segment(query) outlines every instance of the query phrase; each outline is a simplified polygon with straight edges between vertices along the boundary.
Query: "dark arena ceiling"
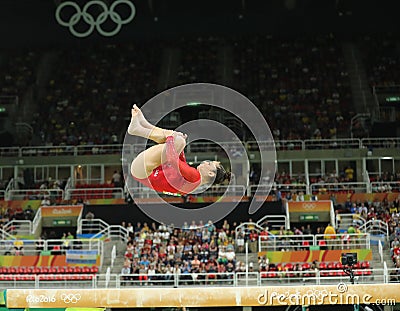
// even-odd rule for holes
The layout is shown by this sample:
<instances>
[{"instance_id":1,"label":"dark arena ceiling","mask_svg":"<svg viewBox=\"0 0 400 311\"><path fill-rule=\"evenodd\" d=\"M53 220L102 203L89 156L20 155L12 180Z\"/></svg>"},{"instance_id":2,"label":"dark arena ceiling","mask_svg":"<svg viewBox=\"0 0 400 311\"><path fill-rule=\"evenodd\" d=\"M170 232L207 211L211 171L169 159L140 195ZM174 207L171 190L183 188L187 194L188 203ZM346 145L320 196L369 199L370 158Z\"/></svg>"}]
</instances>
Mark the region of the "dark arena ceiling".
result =
<instances>
[{"instance_id":1,"label":"dark arena ceiling","mask_svg":"<svg viewBox=\"0 0 400 311\"><path fill-rule=\"evenodd\" d=\"M135 5L136 15L133 21L123 27L116 37L107 40L130 40L137 37L144 38L164 37L189 34L220 34L229 35L263 33L296 35L298 33L333 32L349 36L359 33L367 33L385 31L399 31L400 21L398 17L398 1L372 0L201 0L129 0ZM59 25L55 18L56 6L66 0L2 0L0 4L0 15L2 47L19 45L52 44L60 44L79 41L80 43L105 39L95 33L87 39L78 39L71 36L67 28ZM126 14L127 6L118 6L118 13L122 16ZM100 14L99 8L93 7L90 12L95 16ZM83 7L87 0L70 0ZM115 0L99 0L105 2L109 7ZM114 27L106 22L104 27ZM83 24L76 27L85 27Z\"/></svg>"}]
</instances>

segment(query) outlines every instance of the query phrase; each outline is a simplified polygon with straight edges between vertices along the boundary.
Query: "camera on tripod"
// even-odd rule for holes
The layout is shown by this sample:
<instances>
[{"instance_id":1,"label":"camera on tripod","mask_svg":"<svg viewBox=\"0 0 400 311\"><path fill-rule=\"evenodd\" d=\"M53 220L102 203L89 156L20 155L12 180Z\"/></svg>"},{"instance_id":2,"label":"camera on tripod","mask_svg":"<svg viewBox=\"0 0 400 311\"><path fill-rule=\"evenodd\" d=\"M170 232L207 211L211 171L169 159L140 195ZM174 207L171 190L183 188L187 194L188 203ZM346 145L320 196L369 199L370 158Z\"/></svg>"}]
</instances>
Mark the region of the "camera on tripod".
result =
<instances>
[{"instance_id":1,"label":"camera on tripod","mask_svg":"<svg viewBox=\"0 0 400 311\"><path fill-rule=\"evenodd\" d=\"M356 264L358 260L357 259L357 253L342 253L341 260L342 265L352 266Z\"/></svg>"}]
</instances>

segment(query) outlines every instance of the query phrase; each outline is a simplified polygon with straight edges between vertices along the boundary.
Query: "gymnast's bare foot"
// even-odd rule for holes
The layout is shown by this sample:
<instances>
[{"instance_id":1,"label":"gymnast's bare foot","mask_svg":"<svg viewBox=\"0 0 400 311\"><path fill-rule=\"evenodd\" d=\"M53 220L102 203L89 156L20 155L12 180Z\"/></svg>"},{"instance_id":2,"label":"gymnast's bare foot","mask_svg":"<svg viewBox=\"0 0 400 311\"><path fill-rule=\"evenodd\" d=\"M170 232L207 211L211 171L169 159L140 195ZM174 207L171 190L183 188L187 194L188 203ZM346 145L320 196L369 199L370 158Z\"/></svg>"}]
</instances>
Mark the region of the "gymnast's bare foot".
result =
<instances>
[{"instance_id":1,"label":"gymnast's bare foot","mask_svg":"<svg viewBox=\"0 0 400 311\"><path fill-rule=\"evenodd\" d=\"M140 119L139 114L140 110L138 109L133 108L131 111L131 121L128 128L128 133L131 135L137 135L142 132L143 127L140 122Z\"/></svg>"},{"instance_id":2,"label":"gymnast's bare foot","mask_svg":"<svg viewBox=\"0 0 400 311\"><path fill-rule=\"evenodd\" d=\"M140 124L144 127L149 129L153 129L154 127L154 125L153 125L147 121L139 107L135 104L133 106L133 110L136 111L139 119Z\"/></svg>"}]
</instances>

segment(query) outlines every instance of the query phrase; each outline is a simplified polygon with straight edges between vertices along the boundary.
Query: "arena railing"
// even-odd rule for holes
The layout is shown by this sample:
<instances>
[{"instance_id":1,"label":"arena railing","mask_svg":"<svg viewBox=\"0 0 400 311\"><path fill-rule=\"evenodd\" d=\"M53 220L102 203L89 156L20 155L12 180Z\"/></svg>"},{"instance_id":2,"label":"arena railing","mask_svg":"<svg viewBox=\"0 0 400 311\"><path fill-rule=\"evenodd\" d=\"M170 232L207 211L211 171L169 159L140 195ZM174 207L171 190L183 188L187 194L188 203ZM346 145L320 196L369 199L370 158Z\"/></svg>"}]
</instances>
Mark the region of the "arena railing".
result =
<instances>
[{"instance_id":1,"label":"arena railing","mask_svg":"<svg viewBox=\"0 0 400 311\"><path fill-rule=\"evenodd\" d=\"M392 138L368 138L358 139L354 138L334 139L318 139L296 140L290 140L260 141L262 142L249 141L245 142L245 148L249 151L257 151L255 150L267 151L275 149L279 151L284 150L304 150L327 149L340 149L381 148L400 148L400 138L394 137ZM118 154L123 150L129 154L136 154L146 148L145 144L126 145L120 144L113 144L109 145L61 146L10 147L0 148L0 157L18 157L41 156L64 156L95 155ZM196 142L188 145L188 152L203 153L217 152L222 151L220 145L229 148L236 148L239 142L221 142L220 144L210 143Z\"/></svg>"},{"instance_id":2,"label":"arena railing","mask_svg":"<svg viewBox=\"0 0 400 311\"><path fill-rule=\"evenodd\" d=\"M120 199L124 198L124 192L123 188L117 187L113 188L72 188L67 190L67 197L73 200L76 199L82 198L89 199L97 199L116 198Z\"/></svg>"},{"instance_id":3,"label":"arena railing","mask_svg":"<svg viewBox=\"0 0 400 311\"><path fill-rule=\"evenodd\" d=\"M267 240L264 236L259 236L259 252L268 251L289 251L304 250L308 250L310 246L315 245L315 235L268 235Z\"/></svg>"},{"instance_id":4,"label":"arena railing","mask_svg":"<svg viewBox=\"0 0 400 311\"><path fill-rule=\"evenodd\" d=\"M105 221L101 219L81 219L81 220L78 224L78 229L81 234L95 234L102 231L110 226Z\"/></svg>"},{"instance_id":5,"label":"arena railing","mask_svg":"<svg viewBox=\"0 0 400 311\"><path fill-rule=\"evenodd\" d=\"M257 221L257 225L258 225L269 230L280 230L282 226L285 229L290 229L290 225L287 220L287 217L283 215L266 215Z\"/></svg>"},{"instance_id":6,"label":"arena railing","mask_svg":"<svg viewBox=\"0 0 400 311\"><path fill-rule=\"evenodd\" d=\"M0 157L20 157L21 155L21 148L17 147L3 147L1 148L0 149Z\"/></svg>"},{"instance_id":7,"label":"arena railing","mask_svg":"<svg viewBox=\"0 0 400 311\"><path fill-rule=\"evenodd\" d=\"M305 151L306 150L330 149L357 149L361 148L361 140L359 139L350 138L346 139L314 139L304 140Z\"/></svg>"},{"instance_id":8,"label":"arena railing","mask_svg":"<svg viewBox=\"0 0 400 311\"><path fill-rule=\"evenodd\" d=\"M131 193L132 198L153 198L157 198L161 195L160 194L152 189L145 187L130 187L129 190L130 195Z\"/></svg>"},{"instance_id":9,"label":"arena railing","mask_svg":"<svg viewBox=\"0 0 400 311\"><path fill-rule=\"evenodd\" d=\"M371 239L369 233L358 233L354 234L316 234L315 236L314 245L317 246L323 247L327 249L340 249L344 250L349 249L370 249L370 243Z\"/></svg>"},{"instance_id":10,"label":"arena railing","mask_svg":"<svg viewBox=\"0 0 400 311\"><path fill-rule=\"evenodd\" d=\"M166 273L158 273L153 275L143 274L102 274L55 274L33 275L26 274L0 275L0 289L13 288L117 288L152 286L150 287L178 287L195 286L199 287L206 286L232 287L241 286L256 286L275 285L280 286L303 285L329 285L336 284L340 282L349 282L349 277L342 270L334 269L336 270L279 271L267 272L235 272L213 273L188 273L184 274ZM383 269L354 269L355 279L355 284L373 284L400 283L400 275L397 268Z\"/></svg>"},{"instance_id":11,"label":"arena railing","mask_svg":"<svg viewBox=\"0 0 400 311\"><path fill-rule=\"evenodd\" d=\"M389 268L387 269L388 273L388 283L400 283L400 268Z\"/></svg>"},{"instance_id":12,"label":"arena railing","mask_svg":"<svg viewBox=\"0 0 400 311\"><path fill-rule=\"evenodd\" d=\"M290 271L260 272L260 285L263 286L273 283L277 283L282 286L301 285L323 285L336 284L340 282L345 282L346 284L349 280L349 276L343 273L343 270L333 269L335 270L308 270ZM353 271L355 275L355 283L358 284L385 283L385 275L384 269L354 269Z\"/></svg>"},{"instance_id":13,"label":"arena railing","mask_svg":"<svg viewBox=\"0 0 400 311\"><path fill-rule=\"evenodd\" d=\"M305 235L272 235L270 234L266 237L260 236L258 237L259 249L260 252L267 251L282 251L309 250L310 246L318 246L322 249L370 249L370 233L360 233L358 234L347 234L347 237L343 234L327 234ZM346 240L343 239L344 236Z\"/></svg>"},{"instance_id":14,"label":"arena railing","mask_svg":"<svg viewBox=\"0 0 400 311\"><path fill-rule=\"evenodd\" d=\"M399 192L400 195L400 181L381 181L379 182L371 182L371 189L373 193L390 192Z\"/></svg>"},{"instance_id":15,"label":"arena railing","mask_svg":"<svg viewBox=\"0 0 400 311\"><path fill-rule=\"evenodd\" d=\"M11 178L5 190L6 194L5 196L5 200L10 200L10 193L9 193L10 191L15 189L15 182L14 178Z\"/></svg>"},{"instance_id":16,"label":"arena railing","mask_svg":"<svg viewBox=\"0 0 400 311\"><path fill-rule=\"evenodd\" d=\"M225 186L213 186L204 192L198 195L203 196L220 196L224 195L231 196L245 196L246 194L246 187L242 185L229 185Z\"/></svg>"},{"instance_id":17,"label":"arena railing","mask_svg":"<svg viewBox=\"0 0 400 311\"><path fill-rule=\"evenodd\" d=\"M111 260L110 267L112 268L114 265L115 260L117 256L116 245L113 245L111 253Z\"/></svg>"},{"instance_id":18,"label":"arena railing","mask_svg":"<svg viewBox=\"0 0 400 311\"><path fill-rule=\"evenodd\" d=\"M67 250L94 250L98 251L99 256L102 252L103 246L103 241L99 239L69 239L33 240L24 240L15 239L11 240L0 240L0 247L2 254L8 253L11 255L13 255L15 251L14 246L15 241L21 241L23 242L22 246L24 255L37 255L44 251L52 251L58 254L65 254Z\"/></svg>"},{"instance_id":19,"label":"arena railing","mask_svg":"<svg viewBox=\"0 0 400 311\"><path fill-rule=\"evenodd\" d=\"M282 194L291 193L296 193L300 191L304 193L305 195L307 192L308 186L305 184L273 184L272 188L271 185L266 185L261 184L257 185L252 185L248 187L248 195L251 196L255 196L257 190L257 195L264 196L269 195L272 189L273 190L279 190Z\"/></svg>"},{"instance_id":20,"label":"arena railing","mask_svg":"<svg viewBox=\"0 0 400 311\"><path fill-rule=\"evenodd\" d=\"M260 273L256 272L245 271L243 272L234 272L234 280L233 285L236 286L260 286L261 282Z\"/></svg>"},{"instance_id":21,"label":"arena railing","mask_svg":"<svg viewBox=\"0 0 400 311\"><path fill-rule=\"evenodd\" d=\"M377 220L370 220L361 226L359 228L360 231L368 232L374 235L381 235L384 239L388 239L389 237L389 227L387 223L381 220L375 219Z\"/></svg>"},{"instance_id":22,"label":"arena railing","mask_svg":"<svg viewBox=\"0 0 400 311\"><path fill-rule=\"evenodd\" d=\"M44 156L76 156L77 154L77 146L37 146L33 147L29 146L31 147L21 147L20 150L20 156L23 157Z\"/></svg>"},{"instance_id":23,"label":"arena railing","mask_svg":"<svg viewBox=\"0 0 400 311\"><path fill-rule=\"evenodd\" d=\"M246 142L246 147L248 151L258 151L256 150L265 151L269 151L273 149L275 146L275 149L279 151L290 150L304 150L305 146L304 141L300 140L276 140L273 142L261 142L257 143L256 141L250 141Z\"/></svg>"},{"instance_id":24,"label":"arena railing","mask_svg":"<svg viewBox=\"0 0 400 311\"><path fill-rule=\"evenodd\" d=\"M46 251L51 251L59 246L61 250L57 251L61 254L65 254L69 250L95 251L100 255L103 253L103 241L100 239L49 239L44 241L44 246Z\"/></svg>"},{"instance_id":25,"label":"arena railing","mask_svg":"<svg viewBox=\"0 0 400 311\"><path fill-rule=\"evenodd\" d=\"M336 229L343 230L347 230L350 226L354 226L356 225L361 226L366 223L366 219L364 218L359 214L357 214L341 213L337 215L336 220ZM345 228L346 229L341 229L341 228Z\"/></svg>"},{"instance_id":26,"label":"arena railing","mask_svg":"<svg viewBox=\"0 0 400 311\"><path fill-rule=\"evenodd\" d=\"M111 144L107 145L81 145L76 147L76 154L74 154L78 156L85 155L91 155L116 154L120 154L123 149L128 150L130 150L131 146L132 145ZM144 144L143 147L145 147Z\"/></svg>"},{"instance_id":27,"label":"arena railing","mask_svg":"<svg viewBox=\"0 0 400 311\"><path fill-rule=\"evenodd\" d=\"M39 227L41 228L42 215L41 214L41 208L39 208L36 212L34 219L32 221L32 230L31 234L35 234L39 228Z\"/></svg>"},{"instance_id":28,"label":"arena railing","mask_svg":"<svg viewBox=\"0 0 400 311\"><path fill-rule=\"evenodd\" d=\"M379 240L378 243L378 251L380 259L380 262L383 263L384 259L383 250L383 246L382 241Z\"/></svg>"},{"instance_id":29,"label":"arena railing","mask_svg":"<svg viewBox=\"0 0 400 311\"><path fill-rule=\"evenodd\" d=\"M389 275L392 273L388 271L390 270L388 269L386 261L384 261L384 268L383 266L384 271L385 279L384 283L388 283L390 282ZM397 274L398 272L398 268L396 272ZM400 283L400 280L399 281Z\"/></svg>"},{"instance_id":30,"label":"arena railing","mask_svg":"<svg viewBox=\"0 0 400 311\"><path fill-rule=\"evenodd\" d=\"M111 239L114 238L127 242L129 234L129 231L125 228L119 225L110 225L101 219L96 219L90 220L86 219L82 219L78 225L80 229L81 234L89 234L92 236L88 239L99 239L105 236L106 237Z\"/></svg>"},{"instance_id":31,"label":"arena railing","mask_svg":"<svg viewBox=\"0 0 400 311\"><path fill-rule=\"evenodd\" d=\"M12 235L5 231L1 228L0 227L0 250L4 250L4 243L1 242L2 241L7 241L7 243L16 239L17 238L13 235Z\"/></svg>"},{"instance_id":32,"label":"arena railing","mask_svg":"<svg viewBox=\"0 0 400 311\"><path fill-rule=\"evenodd\" d=\"M50 199L63 199L64 197L64 191L61 189L25 189L23 190L9 190L7 193L7 200L24 200L28 199L33 200L31 199L41 200L47 197Z\"/></svg>"},{"instance_id":33,"label":"arena railing","mask_svg":"<svg viewBox=\"0 0 400 311\"><path fill-rule=\"evenodd\" d=\"M22 235L27 236L32 234L32 222L28 220L10 220L12 221L8 221L3 227L3 231L4 230L7 232L12 235Z\"/></svg>"},{"instance_id":34,"label":"arena railing","mask_svg":"<svg viewBox=\"0 0 400 311\"><path fill-rule=\"evenodd\" d=\"M310 189L312 194L324 193L327 192L348 192L363 193L367 193L368 187L368 183L362 182L345 182L343 183L314 183L310 185Z\"/></svg>"},{"instance_id":35,"label":"arena railing","mask_svg":"<svg viewBox=\"0 0 400 311\"><path fill-rule=\"evenodd\" d=\"M214 186L208 189L204 192L197 196L220 196L224 195L229 196L246 196L246 187L242 185L229 185L227 186ZM157 198L165 196L168 196L168 194L159 193L151 189L144 187L131 187L129 188L132 198L148 199L153 198Z\"/></svg>"},{"instance_id":36,"label":"arena railing","mask_svg":"<svg viewBox=\"0 0 400 311\"><path fill-rule=\"evenodd\" d=\"M245 222L243 223L242 223L235 228L235 240L239 239L238 238L239 232L243 233L244 234L249 231L251 230L255 230L258 234L259 233L265 229L256 223L252 222Z\"/></svg>"},{"instance_id":37,"label":"arena railing","mask_svg":"<svg viewBox=\"0 0 400 311\"><path fill-rule=\"evenodd\" d=\"M398 137L388 137L383 138L362 138L361 141L362 146L369 149L372 148L376 149L379 148L386 148L384 149L393 148L400 148L400 138Z\"/></svg>"}]
</instances>

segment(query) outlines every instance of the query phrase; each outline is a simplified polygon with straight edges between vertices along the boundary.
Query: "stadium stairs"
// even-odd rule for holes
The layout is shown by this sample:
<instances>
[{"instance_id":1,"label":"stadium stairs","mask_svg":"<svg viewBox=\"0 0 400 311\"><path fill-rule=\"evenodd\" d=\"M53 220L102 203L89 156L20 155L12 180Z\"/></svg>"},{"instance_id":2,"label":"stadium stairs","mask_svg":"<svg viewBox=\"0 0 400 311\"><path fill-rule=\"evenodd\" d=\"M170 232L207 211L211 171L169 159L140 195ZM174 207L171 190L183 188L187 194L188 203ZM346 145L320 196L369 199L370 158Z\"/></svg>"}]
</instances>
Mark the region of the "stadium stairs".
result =
<instances>
[{"instance_id":1,"label":"stadium stairs","mask_svg":"<svg viewBox=\"0 0 400 311\"><path fill-rule=\"evenodd\" d=\"M107 272L107 270L110 266L110 274L120 274L124 263L124 255L126 248L126 243L122 241L116 239L112 239L107 242L105 242L104 247L104 254L102 267L99 273L98 280L100 283L105 283L106 279L105 280L105 275ZM116 247L116 257L112 266L112 257L111 255L114 244Z\"/></svg>"},{"instance_id":2,"label":"stadium stairs","mask_svg":"<svg viewBox=\"0 0 400 311\"><path fill-rule=\"evenodd\" d=\"M371 93L366 72L359 49L352 43L347 42L343 44L343 53L346 65L351 83L351 88L353 96L355 108L357 113L367 113L373 109L375 102Z\"/></svg>"}]
</instances>

